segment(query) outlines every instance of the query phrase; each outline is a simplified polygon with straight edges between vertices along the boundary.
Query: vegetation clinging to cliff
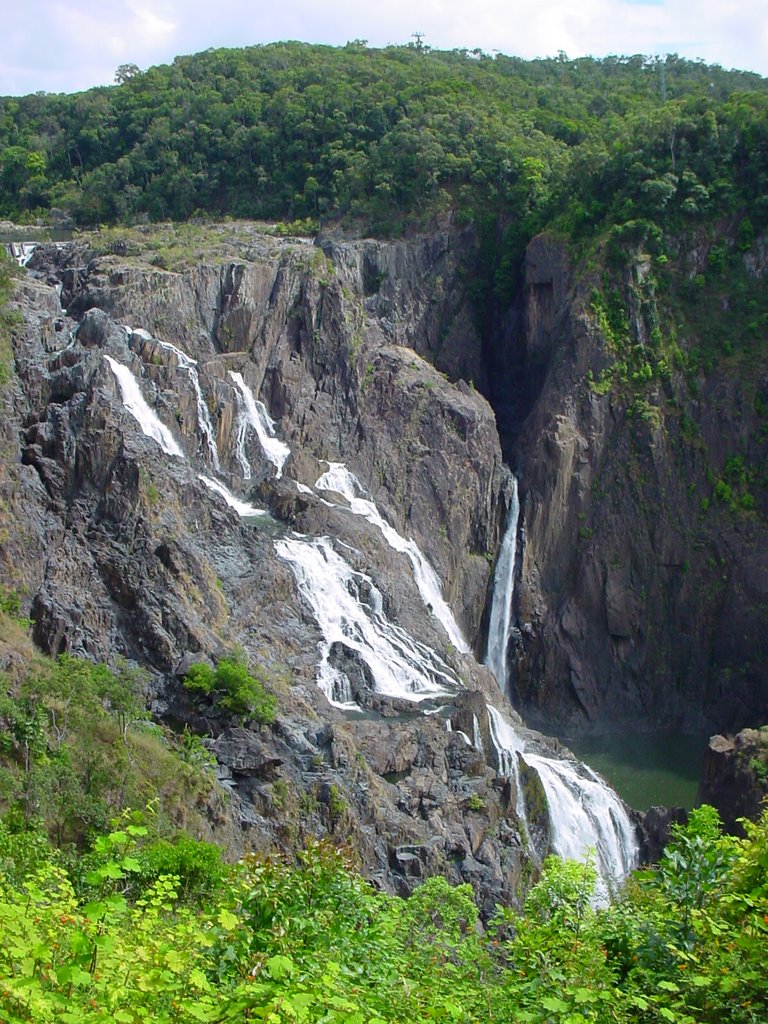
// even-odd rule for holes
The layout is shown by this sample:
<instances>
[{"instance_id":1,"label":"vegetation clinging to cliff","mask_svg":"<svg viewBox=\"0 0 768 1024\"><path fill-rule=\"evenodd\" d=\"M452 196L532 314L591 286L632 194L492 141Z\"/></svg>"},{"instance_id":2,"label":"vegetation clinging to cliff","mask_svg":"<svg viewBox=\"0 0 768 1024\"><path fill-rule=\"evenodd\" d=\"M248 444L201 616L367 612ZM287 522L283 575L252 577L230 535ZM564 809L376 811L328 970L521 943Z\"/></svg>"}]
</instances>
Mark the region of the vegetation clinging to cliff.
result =
<instances>
[{"instance_id":1,"label":"vegetation clinging to cliff","mask_svg":"<svg viewBox=\"0 0 768 1024\"><path fill-rule=\"evenodd\" d=\"M0 592L0 650L13 671L0 672L0 811L15 830L40 829L62 848L82 848L107 829L112 818L127 807L153 804L155 821L161 834L172 834L178 821L185 821L191 831L204 829L205 808L224 803L210 768L212 758L199 738L186 732L178 737L149 722L144 705L144 673L126 661L117 661L111 668L65 654L51 660L35 651L25 635L28 621L16 619L19 604L13 592Z\"/></svg>"}]
</instances>

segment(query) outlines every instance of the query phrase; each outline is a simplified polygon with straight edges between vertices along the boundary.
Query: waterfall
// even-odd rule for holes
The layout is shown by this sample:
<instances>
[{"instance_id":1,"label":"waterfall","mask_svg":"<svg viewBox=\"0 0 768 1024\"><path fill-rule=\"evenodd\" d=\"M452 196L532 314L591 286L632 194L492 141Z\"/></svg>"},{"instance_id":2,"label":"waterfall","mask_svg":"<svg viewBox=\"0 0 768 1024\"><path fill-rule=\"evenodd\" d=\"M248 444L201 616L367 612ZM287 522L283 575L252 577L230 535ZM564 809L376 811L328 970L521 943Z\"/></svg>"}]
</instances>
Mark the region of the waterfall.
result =
<instances>
[{"instance_id":1,"label":"waterfall","mask_svg":"<svg viewBox=\"0 0 768 1024\"><path fill-rule=\"evenodd\" d=\"M554 852L564 858L583 861L591 849L595 851L595 865L600 881L597 894L598 900L604 902L636 865L638 852L634 829L623 805L614 791L587 766L569 761L551 759L528 753L523 759L538 772L547 797Z\"/></svg>"},{"instance_id":2,"label":"waterfall","mask_svg":"<svg viewBox=\"0 0 768 1024\"><path fill-rule=\"evenodd\" d=\"M104 355L119 384L124 405L138 423L143 433L157 442L166 453L184 459L184 454L170 431L159 419L144 399L137 381L130 369L109 356ZM265 516L266 512L238 498L221 482L203 474L199 474L200 480L211 490L217 494L242 517ZM174 351L182 359L194 365L194 362L169 343L160 343ZM196 391L200 395L196 372L190 375L190 380L197 384ZM145 331L132 331L139 334L149 337ZM218 456L215 461L218 469ZM209 437L213 437L212 428Z\"/></svg>"},{"instance_id":3,"label":"waterfall","mask_svg":"<svg viewBox=\"0 0 768 1024\"><path fill-rule=\"evenodd\" d=\"M476 714L474 712L472 716L473 724L473 745L480 753L484 754L485 752L479 722Z\"/></svg>"},{"instance_id":4,"label":"waterfall","mask_svg":"<svg viewBox=\"0 0 768 1024\"><path fill-rule=\"evenodd\" d=\"M512 603L515 579L515 565L519 512L518 481L513 477L512 495L505 532L495 570L485 663L494 674L500 687L504 691L507 685L508 671L507 657L512 613Z\"/></svg>"},{"instance_id":5,"label":"waterfall","mask_svg":"<svg viewBox=\"0 0 768 1024\"><path fill-rule=\"evenodd\" d=\"M358 663L364 665L377 693L414 701L448 695L456 691L460 685L449 668L432 649L420 643L386 617L381 594L366 574L353 570L333 548L328 537L308 538L296 535L275 541L276 553L291 566L301 595L311 609L323 635L321 644L318 683L332 703L348 706L353 700L348 677L329 662L333 645L340 645L355 656Z\"/></svg>"},{"instance_id":6,"label":"waterfall","mask_svg":"<svg viewBox=\"0 0 768 1024\"><path fill-rule=\"evenodd\" d=\"M188 356L173 344L158 339L154 339L161 347L170 351L176 356L179 365L186 373L195 393L199 427L205 439L211 461L215 470L220 472L220 465L216 439L216 434L211 420L209 411L201 390L197 368L197 362Z\"/></svg>"},{"instance_id":7,"label":"waterfall","mask_svg":"<svg viewBox=\"0 0 768 1024\"><path fill-rule=\"evenodd\" d=\"M637 850L634 829L621 801L605 782L585 765L525 752L525 741L497 709L489 705L488 710L491 737L497 754L500 774L512 777L517 787L516 813L523 822L527 822L524 791L520 781L518 755L537 772L546 794L551 831L552 850L563 858L583 861L594 850L599 881L597 896L600 901L605 901L618 884L636 866Z\"/></svg>"},{"instance_id":8,"label":"waterfall","mask_svg":"<svg viewBox=\"0 0 768 1024\"><path fill-rule=\"evenodd\" d=\"M137 381L130 369L109 356L104 355L118 382L121 392L124 406L137 422L144 434L157 442L166 453L184 459L184 454L170 431L159 419L144 399Z\"/></svg>"},{"instance_id":9,"label":"waterfall","mask_svg":"<svg viewBox=\"0 0 768 1024\"><path fill-rule=\"evenodd\" d=\"M6 244L6 250L9 255L16 260L17 264L21 267L26 267L33 253L38 246L38 242L11 242Z\"/></svg>"},{"instance_id":10,"label":"waterfall","mask_svg":"<svg viewBox=\"0 0 768 1024\"><path fill-rule=\"evenodd\" d=\"M447 603L443 598L441 585L436 572L413 540L406 540L384 519L368 493L358 479L341 463L330 462L328 471L318 479L315 486L320 490L336 492L346 497L351 512L364 518L379 530L390 547L406 556L411 563L415 581L425 605L441 624L454 647L461 653L469 653L470 649Z\"/></svg>"},{"instance_id":11,"label":"waterfall","mask_svg":"<svg viewBox=\"0 0 768 1024\"><path fill-rule=\"evenodd\" d=\"M251 468L245 453L245 444L248 428L254 429L267 459L275 466L277 478L281 477L284 465L291 452L290 448L275 436L275 425L262 402L255 399L240 373L230 370L230 376L237 387L240 413L236 443L236 456L242 468L245 479L251 479Z\"/></svg>"},{"instance_id":12,"label":"waterfall","mask_svg":"<svg viewBox=\"0 0 768 1024\"><path fill-rule=\"evenodd\" d=\"M498 774L513 779L516 790L516 812L519 819L527 826L527 814L524 791L520 778L518 755L524 752L524 741L503 715L493 705L487 705L490 735L498 760Z\"/></svg>"},{"instance_id":13,"label":"waterfall","mask_svg":"<svg viewBox=\"0 0 768 1024\"><path fill-rule=\"evenodd\" d=\"M209 411L201 390L197 368L197 362L172 343L155 338L151 333L142 328L136 328L123 323L122 328L130 335L135 335L162 348L167 350L175 356L178 366L184 370L195 394L199 429L205 440L210 459L216 471L220 472L220 465L216 437L216 433L211 420Z\"/></svg>"},{"instance_id":14,"label":"waterfall","mask_svg":"<svg viewBox=\"0 0 768 1024\"><path fill-rule=\"evenodd\" d=\"M218 481L202 474L199 475L200 480L211 490L219 494L229 506L235 510L240 517L266 516L267 512L239 499L228 490L225 485Z\"/></svg>"}]
</instances>

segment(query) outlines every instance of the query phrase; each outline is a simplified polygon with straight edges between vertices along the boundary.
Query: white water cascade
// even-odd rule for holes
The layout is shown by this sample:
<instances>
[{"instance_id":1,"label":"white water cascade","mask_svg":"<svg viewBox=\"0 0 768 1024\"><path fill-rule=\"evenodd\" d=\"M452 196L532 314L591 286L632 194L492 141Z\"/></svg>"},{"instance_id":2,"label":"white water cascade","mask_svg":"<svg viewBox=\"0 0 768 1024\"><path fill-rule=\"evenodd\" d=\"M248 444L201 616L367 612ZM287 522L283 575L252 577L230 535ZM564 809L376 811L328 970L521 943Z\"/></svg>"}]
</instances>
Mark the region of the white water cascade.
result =
<instances>
[{"instance_id":1,"label":"white water cascade","mask_svg":"<svg viewBox=\"0 0 768 1024\"><path fill-rule=\"evenodd\" d=\"M261 509L241 500L231 493L226 486L219 481L199 473L200 480L211 490L219 494L229 506L235 510L239 516L243 517L264 516L268 514L265 510Z\"/></svg>"},{"instance_id":2,"label":"white water cascade","mask_svg":"<svg viewBox=\"0 0 768 1024\"><path fill-rule=\"evenodd\" d=\"M254 429L267 459L275 466L277 478L281 477L284 465L291 452L290 448L276 437L275 424L263 404L256 400L239 372L230 371L230 376L237 387L240 404L240 415L238 423L238 434L236 440L236 456L241 466L245 480L251 478L251 468L245 453L245 444L248 428Z\"/></svg>"},{"instance_id":3,"label":"white water cascade","mask_svg":"<svg viewBox=\"0 0 768 1024\"><path fill-rule=\"evenodd\" d=\"M377 693L416 702L455 693L460 685L449 668L432 649L420 643L385 616L381 594L366 574L353 570L333 548L328 537L310 538L295 536L275 541L276 553L291 566L301 595L311 609L323 635L317 679L318 684L331 702L339 706L351 706L353 701L349 680L329 662L332 645L337 642L355 653L367 668Z\"/></svg>"},{"instance_id":4,"label":"white water cascade","mask_svg":"<svg viewBox=\"0 0 768 1024\"><path fill-rule=\"evenodd\" d=\"M11 242L6 244L6 250L10 256L12 256L20 267L26 267L32 255L38 246L38 242Z\"/></svg>"},{"instance_id":5,"label":"white water cascade","mask_svg":"<svg viewBox=\"0 0 768 1024\"><path fill-rule=\"evenodd\" d=\"M527 821L524 791L520 781L518 755L537 772L546 794L551 831L552 850L563 858L583 861L593 855L598 877L597 901L604 902L636 865L638 851L634 829L625 808L613 790L585 765L526 752L524 739L497 709L488 705L490 733L498 758L500 773L514 779L517 792L516 811L520 820Z\"/></svg>"},{"instance_id":6,"label":"white water cascade","mask_svg":"<svg viewBox=\"0 0 768 1024\"><path fill-rule=\"evenodd\" d=\"M523 754L525 744L512 725L501 712L491 705L487 705L490 736L497 755L499 766L499 774L510 778L514 781L516 790L516 812L520 820L527 825L527 814L524 791L521 783L519 769L518 754Z\"/></svg>"},{"instance_id":7,"label":"white water cascade","mask_svg":"<svg viewBox=\"0 0 768 1024\"><path fill-rule=\"evenodd\" d=\"M517 790L517 814L523 821L526 817L525 798L520 781L518 756L538 773L546 794L551 828L552 849L562 857L583 861L593 849L599 876L598 899L604 900L636 864L637 848L633 826L621 801L602 779L584 765L578 767L572 762L525 752L525 740L496 708L488 706L490 734L497 753L501 773L513 777ZM495 571L485 664L493 671L502 692L506 690L508 678L508 650L512 619L518 522L520 510L517 480L513 478L513 487L506 528Z\"/></svg>"},{"instance_id":8,"label":"white water cascade","mask_svg":"<svg viewBox=\"0 0 768 1024\"><path fill-rule=\"evenodd\" d=\"M212 465L216 471L220 472L220 464L215 432L206 401L203 396L199 381L197 366L197 361L188 356L181 350L173 344L158 339L154 339L161 347L170 351L176 356L179 365L186 373L195 393L198 417L198 424L206 442Z\"/></svg>"},{"instance_id":9,"label":"white water cascade","mask_svg":"<svg viewBox=\"0 0 768 1024\"><path fill-rule=\"evenodd\" d=\"M290 565L301 595L313 613L322 634L317 681L330 701L340 707L357 708L350 679L333 661L334 644L346 649L376 693L417 703L434 698L447 702L462 684L436 652L416 640L385 616L383 597L367 574L352 569L326 538L293 537L275 540L276 553ZM525 795L519 777L519 758L537 772L547 797L553 850L561 856L580 860L592 855L601 880L598 898L604 900L634 866L637 854L633 827L619 798L587 767L525 751L525 740L499 710L488 705L490 736L497 755L500 774L515 778L517 794L516 811L522 823L526 821ZM412 541L406 541L386 522L358 480L342 464L332 463L317 483L318 490L339 492L348 500L350 511L370 521L394 549L407 554L423 599L441 621L456 648L468 649L448 607L443 600L437 575ZM500 681L506 678L506 648L509 638L514 568L514 548L519 510L515 486L505 536L496 570L487 661ZM124 404L146 436L151 437L168 455L185 458L173 435L146 402L130 368L105 355L118 383ZM264 511L234 496L220 480L200 474L201 481L243 517L263 516ZM290 450L274 437L273 461L279 474ZM259 422L258 407L239 374L231 374L247 409L249 396ZM472 745L482 750L482 734L478 720L473 722ZM175 351L194 388L196 376L184 360L194 363ZM249 412L246 424L256 428Z\"/></svg>"},{"instance_id":10,"label":"white water cascade","mask_svg":"<svg viewBox=\"0 0 768 1024\"><path fill-rule=\"evenodd\" d=\"M524 761L537 771L547 797L554 852L563 858L584 861L593 850L600 882L597 893L598 899L604 902L636 865L638 851L634 829L623 805L613 790L587 766L568 761L545 758L539 755L527 754Z\"/></svg>"},{"instance_id":11,"label":"white water cascade","mask_svg":"<svg viewBox=\"0 0 768 1024\"><path fill-rule=\"evenodd\" d=\"M143 433L157 442L167 454L184 459L184 454L170 431L159 419L144 399L137 381L130 369L106 354L105 356L119 384L124 405L138 423ZM267 512L239 499L220 481L199 473L199 478L209 489L217 494L242 517L265 516ZM199 386L196 373L190 374L189 378L199 396ZM169 343L160 343L170 348L185 360L189 358ZM218 456L215 462L218 468Z\"/></svg>"},{"instance_id":12,"label":"white water cascade","mask_svg":"<svg viewBox=\"0 0 768 1024\"><path fill-rule=\"evenodd\" d=\"M220 465L216 437L216 433L211 420L209 411L201 390L197 368L197 362L172 343L155 338L150 332L142 328L136 328L123 324L123 329L130 335L136 335L170 352L176 357L177 363L184 371L193 388L196 400L199 428L205 440L211 461L216 471L220 472Z\"/></svg>"},{"instance_id":13,"label":"white water cascade","mask_svg":"<svg viewBox=\"0 0 768 1024\"><path fill-rule=\"evenodd\" d=\"M512 600L514 592L517 531L520 510L517 479L513 477L513 487L506 527L495 570L485 663L493 672L502 691L506 691L508 672L507 656L512 615Z\"/></svg>"},{"instance_id":14,"label":"white water cascade","mask_svg":"<svg viewBox=\"0 0 768 1024\"><path fill-rule=\"evenodd\" d=\"M143 433L157 442L166 453L184 459L184 454L170 431L160 420L144 399L137 381L130 369L109 356L104 355L118 382L121 392L124 406L138 423Z\"/></svg>"},{"instance_id":15,"label":"white water cascade","mask_svg":"<svg viewBox=\"0 0 768 1024\"><path fill-rule=\"evenodd\" d=\"M411 563L415 581L425 605L440 622L454 647L462 653L469 653L470 649L447 603L443 598L441 585L436 572L413 540L406 540L384 519L368 493L358 479L341 463L329 462L329 470L318 479L315 486L319 490L335 492L346 498L351 512L362 517L379 529L387 543L395 550L406 555Z\"/></svg>"}]
</instances>

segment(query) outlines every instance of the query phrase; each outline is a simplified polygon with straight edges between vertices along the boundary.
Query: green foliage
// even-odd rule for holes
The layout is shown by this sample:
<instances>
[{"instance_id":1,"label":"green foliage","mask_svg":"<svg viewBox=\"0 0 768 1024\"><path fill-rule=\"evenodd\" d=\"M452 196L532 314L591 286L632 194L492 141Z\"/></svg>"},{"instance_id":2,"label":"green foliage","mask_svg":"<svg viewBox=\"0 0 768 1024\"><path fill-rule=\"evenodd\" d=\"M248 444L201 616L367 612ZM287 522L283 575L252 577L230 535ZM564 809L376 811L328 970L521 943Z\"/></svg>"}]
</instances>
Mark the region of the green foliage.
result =
<instances>
[{"instance_id":1,"label":"green foliage","mask_svg":"<svg viewBox=\"0 0 768 1024\"><path fill-rule=\"evenodd\" d=\"M723 838L713 809L701 807L676 834L659 870L637 877L614 905L596 911L591 904L594 868L549 858L520 915L506 909L481 937L470 886L451 887L441 876L428 879L408 901L376 892L353 871L346 852L326 842L312 842L295 860L248 858L234 869L225 884L206 887L210 869L204 868L192 900L181 902L179 865L201 862L197 854L173 856L140 825L126 818L75 867L75 883L38 840L35 854L8 874L3 832L0 828L0 1017L9 1021L61 1022L218 1021L264 1020L277 1024L402 1024L413 1021L514 1022L542 1024L763 1024L768 1006L764 953L768 927L768 813L757 823L746 823L745 839Z\"/></svg>"},{"instance_id":2,"label":"green foliage","mask_svg":"<svg viewBox=\"0 0 768 1024\"><path fill-rule=\"evenodd\" d=\"M197 815L185 809L214 791L214 781L209 772L210 756L180 756L175 747L185 746L143 722L146 681L142 671L118 658L112 668L63 654L54 660L37 657L14 683L4 679L0 689L0 812L6 812L6 826L13 835L27 836L33 846L36 833L48 834L59 847L84 847L90 836L107 828L110 818L127 806L157 800L162 828L182 810L192 822Z\"/></svg>"},{"instance_id":3,"label":"green foliage","mask_svg":"<svg viewBox=\"0 0 768 1024\"><path fill-rule=\"evenodd\" d=\"M191 666L184 678L184 686L191 691L201 693L212 698L214 702L227 711L244 719L249 719L264 724L269 724L274 721L276 706L276 698L267 692L262 681L250 673L246 664L234 658L226 658L219 661L215 669L203 662Z\"/></svg>"},{"instance_id":4,"label":"green foliage","mask_svg":"<svg viewBox=\"0 0 768 1024\"><path fill-rule=\"evenodd\" d=\"M485 803L482 797L476 793L472 793L466 802L466 807L469 811L478 812L482 811L485 807Z\"/></svg>"},{"instance_id":5,"label":"green foliage","mask_svg":"<svg viewBox=\"0 0 768 1024\"><path fill-rule=\"evenodd\" d=\"M14 330L18 328L21 322L21 316L19 312L10 308L8 304L11 296L13 279L19 275L20 271L15 262L8 256L3 248L0 252L0 388L7 384L11 376L13 364L13 351L11 341Z\"/></svg>"},{"instance_id":6,"label":"green foliage","mask_svg":"<svg viewBox=\"0 0 768 1024\"><path fill-rule=\"evenodd\" d=\"M717 502L727 508L731 513L750 512L756 507L756 500L751 490L758 481L758 473L754 466L749 466L743 455L728 456L725 462L721 476L713 481L712 495Z\"/></svg>"},{"instance_id":7,"label":"green foliage","mask_svg":"<svg viewBox=\"0 0 768 1024\"><path fill-rule=\"evenodd\" d=\"M118 69L118 86L74 94L0 99L0 214L17 219L54 204L70 210L81 224L199 218L202 213L280 221L279 232L307 234L326 218L361 221L373 232L395 233L454 208L465 221L494 210L509 226L489 283L503 292L518 272L520 254L529 237L549 222L576 240L594 236L603 224L663 220L668 224L747 209L755 231L766 224L765 184L766 84L760 77L668 57L663 61L644 57L523 60L499 54L396 45L382 49L280 43L241 49L211 50L142 72L129 64Z\"/></svg>"}]
</instances>

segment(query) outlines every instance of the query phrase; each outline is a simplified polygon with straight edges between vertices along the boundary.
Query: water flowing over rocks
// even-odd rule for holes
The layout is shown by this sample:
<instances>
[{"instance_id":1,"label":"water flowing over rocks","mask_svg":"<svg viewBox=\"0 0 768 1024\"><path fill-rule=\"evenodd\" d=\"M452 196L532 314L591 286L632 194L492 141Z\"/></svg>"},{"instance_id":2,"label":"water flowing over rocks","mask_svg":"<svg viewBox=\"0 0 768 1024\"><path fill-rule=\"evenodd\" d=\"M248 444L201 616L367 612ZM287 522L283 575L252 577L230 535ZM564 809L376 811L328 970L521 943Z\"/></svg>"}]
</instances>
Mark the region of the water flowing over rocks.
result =
<instances>
[{"instance_id":1,"label":"water flowing over rocks","mask_svg":"<svg viewBox=\"0 0 768 1024\"><path fill-rule=\"evenodd\" d=\"M152 671L154 714L175 728L189 727L208 738L238 831L227 833L231 852L294 846L306 833L331 834L352 842L368 874L386 888L406 893L430 872L473 883L485 914L499 901L513 902L548 850L566 848L556 808L567 792L543 781L535 766L542 759L557 779L588 778L559 745L525 728L500 691L494 675L471 655L485 650L484 610L515 490L502 458L493 409L460 375L483 382L481 352L459 273L469 243L463 236L442 233L410 243L292 243L255 235L245 256L176 273L152 267L136 256L93 255L81 243L36 252L15 296L25 324L16 341L16 375L3 396L2 439L7 454L0 488L9 527L0 549L3 575L25 598L41 648L105 659L122 654ZM184 689L180 678L194 661L212 661L239 648L266 679L280 706L275 725L259 727L216 710ZM634 837L622 837L621 872L634 861ZM618 827L609 814L598 829Z\"/></svg>"}]
</instances>

